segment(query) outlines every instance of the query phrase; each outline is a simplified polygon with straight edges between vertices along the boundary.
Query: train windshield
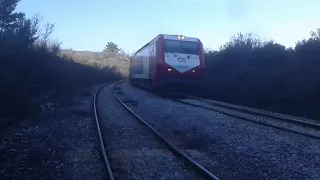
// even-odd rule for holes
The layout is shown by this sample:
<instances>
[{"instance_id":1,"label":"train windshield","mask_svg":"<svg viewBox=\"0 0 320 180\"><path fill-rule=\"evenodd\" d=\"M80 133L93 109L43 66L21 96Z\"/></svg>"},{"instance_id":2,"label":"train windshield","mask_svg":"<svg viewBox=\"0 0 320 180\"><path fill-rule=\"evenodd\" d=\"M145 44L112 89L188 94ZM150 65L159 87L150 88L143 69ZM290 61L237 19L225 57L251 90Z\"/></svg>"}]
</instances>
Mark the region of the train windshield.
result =
<instances>
[{"instance_id":1,"label":"train windshield","mask_svg":"<svg viewBox=\"0 0 320 180\"><path fill-rule=\"evenodd\" d=\"M165 40L165 52L168 53L176 53L189 54L193 54L197 55L199 54L198 49L198 43L196 42L185 41L173 40Z\"/></svg>"}]
</instances>

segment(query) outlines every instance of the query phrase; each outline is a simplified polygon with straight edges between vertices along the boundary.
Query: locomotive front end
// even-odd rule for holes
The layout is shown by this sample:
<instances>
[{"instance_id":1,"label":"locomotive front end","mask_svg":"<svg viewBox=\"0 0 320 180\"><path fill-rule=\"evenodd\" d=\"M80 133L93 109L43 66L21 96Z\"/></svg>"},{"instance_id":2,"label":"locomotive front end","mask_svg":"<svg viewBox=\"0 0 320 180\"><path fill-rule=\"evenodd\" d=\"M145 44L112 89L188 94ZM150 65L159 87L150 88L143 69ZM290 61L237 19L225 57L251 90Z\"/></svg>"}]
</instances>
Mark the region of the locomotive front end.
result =
<instances>
[{"instance_id":1,"label":"locomotive front end","mask_svg":"<svg viewBox=\"0 0 320 180\"><path fill-rule=\"evenodd\" d=\"M164 62L158 70L161 71L161 78L160 76L163 86L163 88L170 91L192 92L202 87L202 82L204 70L204 54L202 42L197 38L188 37L171 35L164 35L163 42Z\"/></svg>"}]
</instances>

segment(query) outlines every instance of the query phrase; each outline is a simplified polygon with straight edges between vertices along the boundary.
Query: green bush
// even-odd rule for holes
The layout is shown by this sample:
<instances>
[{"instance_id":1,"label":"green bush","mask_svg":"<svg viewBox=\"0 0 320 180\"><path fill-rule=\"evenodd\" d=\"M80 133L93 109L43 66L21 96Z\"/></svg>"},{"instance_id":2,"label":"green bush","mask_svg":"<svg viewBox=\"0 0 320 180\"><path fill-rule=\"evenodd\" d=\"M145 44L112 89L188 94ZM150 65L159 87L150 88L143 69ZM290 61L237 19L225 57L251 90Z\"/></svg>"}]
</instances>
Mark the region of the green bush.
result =
<instances>
[{"instance_id":1,"label":"green bush","mask_svg":"<svg viewBox=\"0 0 320 180\"><path fill-rule=\"evenodd\" d=\"M207 68L206 73L206 96L218 100L259 108L306 117L310 117L316 119L320 117L320 113L315 105L319 103L320 97L318 93L320 89L320 83L317 79L320 75L319 64L320 66L320 29L315 32L311 32L311 36L308 40L299 41L294 49L283 46L272 41L262 41L256 37L254 37L250 34L239 34L233 37L227 44L223 46L217 51L210 51L205 53L205 59Z\"/></svg>"}]
</instances>

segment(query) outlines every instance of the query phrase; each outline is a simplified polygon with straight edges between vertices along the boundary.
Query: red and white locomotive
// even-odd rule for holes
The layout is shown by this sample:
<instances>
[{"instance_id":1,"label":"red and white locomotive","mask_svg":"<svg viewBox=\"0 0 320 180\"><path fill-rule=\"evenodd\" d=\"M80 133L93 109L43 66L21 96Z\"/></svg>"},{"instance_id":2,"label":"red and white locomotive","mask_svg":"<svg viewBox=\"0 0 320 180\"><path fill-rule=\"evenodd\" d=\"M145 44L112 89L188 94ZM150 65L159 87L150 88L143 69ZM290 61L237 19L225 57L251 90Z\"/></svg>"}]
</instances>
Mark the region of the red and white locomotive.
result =
<instances>
[{"instance_id":1,"label":"red and white locomotive","mask_svg":"<svg viewBox=\"0 0 320 180\"><path fill-rule=\"evenodd\" d=\"M137 51L130 60L129 73L129 80L132 85L136 86L149 88L153 90L164 90L173 87L177 87L192 88L201 86L202 82L205 65L204 62L204 55L203 44L198 38L190 37L185 37L181 35L172 35L160 34L153 39Z\"/></svg>"}]
</instances>

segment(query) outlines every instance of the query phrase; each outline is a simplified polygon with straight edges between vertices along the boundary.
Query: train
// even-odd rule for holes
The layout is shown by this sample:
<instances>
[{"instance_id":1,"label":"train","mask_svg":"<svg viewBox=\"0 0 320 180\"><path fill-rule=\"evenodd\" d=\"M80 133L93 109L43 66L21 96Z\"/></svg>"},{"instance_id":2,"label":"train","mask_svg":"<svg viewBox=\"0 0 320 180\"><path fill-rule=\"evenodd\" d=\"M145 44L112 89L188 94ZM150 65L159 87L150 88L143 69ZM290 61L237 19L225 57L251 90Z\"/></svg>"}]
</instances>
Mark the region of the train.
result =
<instances>
[{"instance_id":1,"label":"train","mask_svg":"<svg viewBox=\"0 0 320 180\"><path fill-rule=\"evenodd\" d=\"M204 50L203 45L200 39L195 37L189 37L181 35L159 34L134 53L130 59L129 70L129 76L128 78L131 85L143 88L146 88L154 92L165 91L179 91L192 90L188 92L194 92L195 89L199 89L203 84L203 79L205 66L204 57Z\"/></svg>"}]
</instances>

